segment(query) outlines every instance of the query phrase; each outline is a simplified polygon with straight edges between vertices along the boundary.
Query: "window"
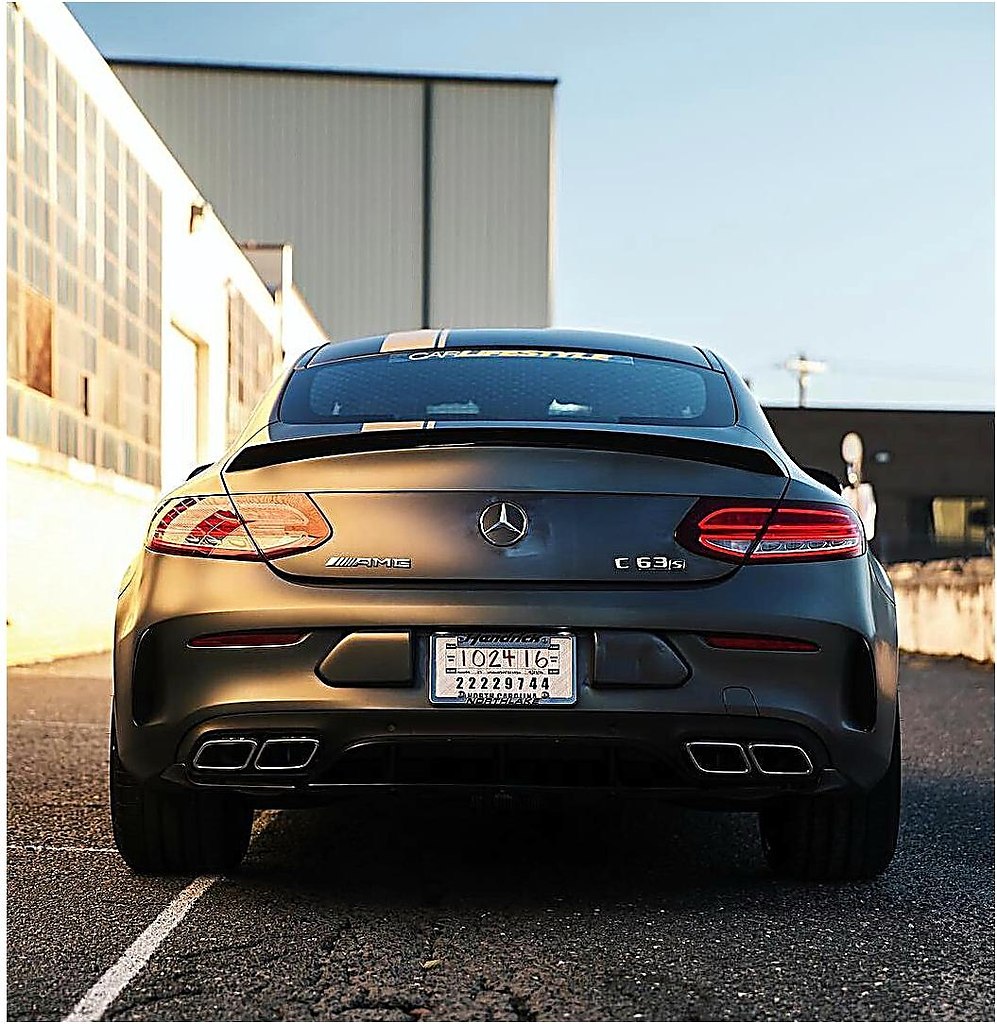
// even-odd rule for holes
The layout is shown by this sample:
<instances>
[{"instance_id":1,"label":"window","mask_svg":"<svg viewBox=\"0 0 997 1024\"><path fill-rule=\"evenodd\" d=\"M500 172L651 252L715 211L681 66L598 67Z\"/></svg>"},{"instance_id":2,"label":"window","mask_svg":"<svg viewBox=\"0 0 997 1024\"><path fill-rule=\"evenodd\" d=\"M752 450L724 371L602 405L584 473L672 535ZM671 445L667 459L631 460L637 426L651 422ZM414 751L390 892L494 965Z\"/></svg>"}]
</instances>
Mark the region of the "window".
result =
<instances>
[{"instance_id":1,"label":"window","mask_svg":"<svg viewBox=\"0 0 997 1024\"><path fill-rule=\"evenodd\" d=\"M8 3L7 8L7 86L8 102L13 103L13 99L15 90L18 70L15 55L16 45L17 23L12 4Z\"/></svg>"},{"instance_id":2,"label":"window","mask_svg":"<svg viewBox=\"0 0 997 1024\"><path fill-rule=\"evenodd\" d=\"M24 168L26 179L34 184L43 194L47 192L49 180L48 171L48 152L46 144L31 132L25 135Z\"/></svg>"},{"instance_id":3,"label":"window","mask_svg":"<svg viewBox=\"0 0 997 1024\"><path fill-rule=\"evenodd\" d=\"M44 87L25 77L24 86L25 120L28 127L40 134L47 134L48 103Z\"/></svg>"},{"instance_id":4,"label":"window","mask_svg":"<svg viewBox=\"0 0 997 1024\"><path fill-rule=\"evenodd\" d=\"M24 23L24 37L25 67L27 71L40 80L47 82L48 72L48 51L46 45L28 23Z\"/></svg>"},{"instance_id":5,"label":"window","mask_svg":"<svg viewBox=\"0 0 997 1024\"><path fill-rule=\"evenodd\" d=\"M119 222L115 211L109 206L105 208L104 225L104 244L107 252L116 256L118 255L120 250L119 227Z\"/></svg>"},{"instance_id":6,"label":"window","mask_svg":"<svg viewBox=\"0 0 997 1024\"><path fill-rule=\"evenodd\" d=\"M7 244L7 264L8 270L16 272L20 269L21 265L18 227L15 221L8 219Z\"/></svg>"},{"instance_id":7,"label":"window","mask_svg":"<svg viewBox=\"0 0 997 1024\"><path fill-rule=\"evenodd\" d=\"M57 150L59 161L75 167L76 159L76 134L75 121L70 121L60 113L57 123Z\"/></svg>"},{"instance_id":8,"label":"window","mask_svg":"<svg viewBox=\"0 0 997 1024\"><path fill-rule=\"evenodd\" d=\"M7 393L7 432L10 437L20 438L23 433L21 418L22 395L20 391L8 382Z\"/></svg>"},{"instance_id":9,"label":"window","mask_svg":"<svg viewBox=\"0 0 997 1024\"><path fill-rule=\"evenodd\" d=\"M74 458L78 456L77 431L77 420L64 412L59 412L57 419L57 449L67 455Z\"/></svg>"},{"instance_id":10,"label":"window","mask_svg":"<svg viewBox=\"0 0 997 1024\"><path fill-rule=\"evenodd\" d=\"M283 399L280 414L283 421L301 423L439 420L657 425L676 424L719 426L734 423L733 400L723 374L708 369L667 360L618 354L508 348L504 349L438 349L340 360L295 372Z\"/></svg>"},{"instance_id":11,"label":"window","mask_svg":"<svg viewBox=\"0 0 997 1024\"><path fill-rule=\"evenodd\" d=\"M78 307L78 279L76 273L61 265L57 272L57 302L60 307L72 312L76 312Z\"/></svg>"},{"instance_id":12,"label":"window","mask_svg":"<svg viewBox=\"0 0 997 1024\"><path fill-rule=\"evenodd\" d=\"M23 440L44 448L53 448L53 407L51 401L42 399L36 392L27 391L22 393L23 408L21 424L23 429L20 435Z\"/></svg>"},{"instance_id":13,"label":"window","mask_svg":"<svg viewBox=\"0 0 997 1024\"><path fill-rule=\"evenodd\" d=\"M24 248L24 273L26 281L43 296L48 298L51 294L50 263L49 250L47 246L26 238Z\"/></svg>"},{"instance_id":14,"label":"window","mask_svg":"<svg viewBox=\"0 0 997 1024\"><path fill-rule=\"evenodd\" d=\"M992 531L994 522L994 512L992 503L987 498L977 497L934 497L931 504L933 537L937 542L947 545L968 545L982 547L986 542L988 530Z\"/></svg>"},{"instance_id":15,"label":"window","mask_svg":"<svg viewBox=\"0 0 997 1024\"><path fill-rule=\"evenodd\" d=\"M76 114L77 90L75 81L62 64L56 62L56 92L59 109L75 120Z\"/></svg>"},{"instance_id":16,"label":"window","mask_svg":"<svg viewBox=\"0 0 997 1024\"><path fill-rule=\"evenodd\" d=\"M75 220L77 196L75 169L65 165L60 162L57 175L57 199L61 212L66 216Z\"/></svg>"},{"instance_id":17,"label":"window","mask_svg":"<svg viewBox=\"0 0 997 1024\"><path fill-rule=\"evenodd\" d=\"M47 395L52 395L52 306L48 300L28 290L25 294L25 317L26 363L25 382L28 387Z\"/></svg>"},{"instance_id":18,"label":"window","mask_svg":"<svg viewBox=\"0 0 997 1024\"><path fill-rule=\"evenodd\" d=\"M19 201L18 176L16 168L8 167L7 182L7 212L10 217L17 218L19 210Z\"/></svg>"},{"instance_id":19,"label":"window","mask_svg":"<svg viewBox=\"0 0 997 1024\"><path fill-rule=\"evenodd\" d=\"M9 161L16 161L18 153L18 140L16 111L12 106L8 106L7 115L7 153Z\"/></svg>"},{"instance_id":20,"label":"window","mask_svg":"<svg viewBox=\"0 0 997 1024\"><path fill-rule=\"evenodd\" d=\"M57 220L57 248L59 255L66 263L75 266L78 261L78 240L77 231L74 223L60 215Z\"/></svg>"},{"instance_id":21,"label":"window","mask_svg":"<svg viewBox=\"0 0 997 1024\"><path fill-rule=\"evenodd\" d=\"M104 307L103 330L104 334L111 342L119 342L119 317L116 304L110 301L105 300Z\"/></svg>"},{"instance_id":22,"label":"window","mask_svg":"<svg viewBox=\"0 0 997 1024\"><path fill-rule=\"evenodd\" d=\"M118 468L118 462L119 444L116 435L105 431L101 448L101 459L100 466L116 472Z\"/></svg>"},{"instance_id":23,"label":"window","mask_svg":"<svg viewBox=\"0 0 997 1024\"><path fill-rule=\"evenodd\" d=\"M7 352L8 376L15 379L21 379L24 372L21 288L14 273L8 272L7 279Z\"/></svg>"},{"instance_id":24,"label":"window","mask_svg":"<svg viewBox=\"0 0 997 1024\"><path fill-rule=\"evenodd\" d=\"M233 289L229 302L229 382L228 417L229 439L234 438L241 431L254 407L272 382L278 367L277 349L275 340L241 294Z\"/></svg>"}]
</instances>

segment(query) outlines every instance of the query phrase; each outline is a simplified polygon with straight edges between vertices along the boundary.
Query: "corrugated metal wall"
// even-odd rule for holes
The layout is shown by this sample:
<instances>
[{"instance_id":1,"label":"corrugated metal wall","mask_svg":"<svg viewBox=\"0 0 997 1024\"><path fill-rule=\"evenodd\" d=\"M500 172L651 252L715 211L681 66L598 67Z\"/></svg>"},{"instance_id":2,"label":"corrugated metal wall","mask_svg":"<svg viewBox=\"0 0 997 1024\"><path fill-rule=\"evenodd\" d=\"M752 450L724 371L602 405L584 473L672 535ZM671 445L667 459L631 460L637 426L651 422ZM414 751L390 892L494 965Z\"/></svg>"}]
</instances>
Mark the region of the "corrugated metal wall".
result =
<instances>
[{"instance_id":1,"label":"corrugated metal wall","mask_svg":"<svg viewBox=\"0 0 997 1024\"><path fill-rule=\"evenodd\" d=\"M113 63L115 71L232 233L242 241L291 241L295 254L295 281L334 339L424 325L424 233L428 228L429 318L432 325L542 325L549 322L551 86L433 80L429 90L422 79ZM427 93L432 93L430 216L424 218L424 125Z\"/></svg>"},{"instance_id":2,"label":"corrugated metal wall","mask_svg":"<svg viewBox=\"0 0 997 1024\"><path fill-rule=\"evenodd\" d=\"M550 187L552 90L528 86L434 82L432 86L431 322L433 326L543 326L549 322Z\"/></svg>"}]
</instances>

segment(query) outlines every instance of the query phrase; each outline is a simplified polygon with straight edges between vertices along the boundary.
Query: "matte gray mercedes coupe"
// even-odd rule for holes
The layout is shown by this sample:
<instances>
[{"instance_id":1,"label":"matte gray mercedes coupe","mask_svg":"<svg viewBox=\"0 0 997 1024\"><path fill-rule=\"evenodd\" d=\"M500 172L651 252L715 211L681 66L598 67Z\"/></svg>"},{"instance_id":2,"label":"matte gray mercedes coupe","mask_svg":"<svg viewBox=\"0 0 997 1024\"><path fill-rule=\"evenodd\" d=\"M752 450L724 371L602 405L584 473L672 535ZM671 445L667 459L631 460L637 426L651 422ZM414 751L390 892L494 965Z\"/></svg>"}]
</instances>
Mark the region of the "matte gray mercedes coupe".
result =
<instances>
[{"instance_id":1,"label":"matte gray mercedes coupe","mask_svg":"<svg viewBox=\"0 0 997 1024\"><path fill-rule=\"evenodd\" d=\"M319 347L306 353L266 396L231 449L163 499L122 585L116 624L110 778L114 835L124 859L139 873L232 870L247 850L254 808L301 806L351 794L403 789L624 791L723 809L757 809L764 853L775 872L813 880L867 878L885 870L895 850L901 798L895 607L888 578L868 549L861 522L841 496L787 456L743 380L722 358L701 347L639 337L556 330L410 331Z\"/></svg>"}]
</instances>

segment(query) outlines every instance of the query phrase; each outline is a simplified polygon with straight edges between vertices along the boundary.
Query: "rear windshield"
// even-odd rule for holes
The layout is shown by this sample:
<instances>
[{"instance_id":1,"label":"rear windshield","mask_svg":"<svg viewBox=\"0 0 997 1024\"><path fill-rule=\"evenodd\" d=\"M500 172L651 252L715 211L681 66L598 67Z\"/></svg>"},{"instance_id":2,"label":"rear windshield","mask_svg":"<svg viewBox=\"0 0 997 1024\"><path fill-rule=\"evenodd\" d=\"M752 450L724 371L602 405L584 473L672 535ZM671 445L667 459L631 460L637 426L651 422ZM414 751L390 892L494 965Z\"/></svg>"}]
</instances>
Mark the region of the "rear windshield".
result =
<instances>
[{"instance_id":1,"label":"rear windshield","mask_svg":"<svg viewBox=\"0 0 997 1024\"><path fill-rule=\"evenodd\" d=\"M285 391L280 408L280 419L286 423L309 424L434 421L545 422L711 426L731 425L735 418L733 399L722 373L682 363L620 354L522 349L434 349L352 358L295 371Z\"/></svg>"}]
</instances>

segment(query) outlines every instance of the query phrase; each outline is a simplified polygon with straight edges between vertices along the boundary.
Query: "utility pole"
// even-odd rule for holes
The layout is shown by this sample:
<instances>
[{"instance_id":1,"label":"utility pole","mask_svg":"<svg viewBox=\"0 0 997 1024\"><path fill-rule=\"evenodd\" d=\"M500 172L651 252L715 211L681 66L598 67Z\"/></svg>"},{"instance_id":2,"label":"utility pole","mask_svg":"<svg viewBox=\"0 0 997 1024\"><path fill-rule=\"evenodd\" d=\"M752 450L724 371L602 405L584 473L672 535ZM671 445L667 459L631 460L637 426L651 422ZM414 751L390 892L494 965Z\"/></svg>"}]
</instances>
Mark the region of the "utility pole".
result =
<instances>
[{"instance_id":1,"label":"utility pole","mask_svg":"<svg viewBox=\"0 0 997 1024\"><path fill-rule=\"evenodd\" d=\"M821 361L808 359L802 351L797 357L789 359L783 364L783 368L797 375L798 395L798 408L806 408L807 391L810 375L824 372L827 368L827 364Z\"/></svg>"}]
</instances>

